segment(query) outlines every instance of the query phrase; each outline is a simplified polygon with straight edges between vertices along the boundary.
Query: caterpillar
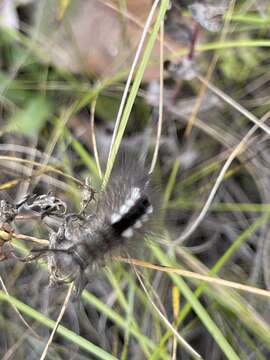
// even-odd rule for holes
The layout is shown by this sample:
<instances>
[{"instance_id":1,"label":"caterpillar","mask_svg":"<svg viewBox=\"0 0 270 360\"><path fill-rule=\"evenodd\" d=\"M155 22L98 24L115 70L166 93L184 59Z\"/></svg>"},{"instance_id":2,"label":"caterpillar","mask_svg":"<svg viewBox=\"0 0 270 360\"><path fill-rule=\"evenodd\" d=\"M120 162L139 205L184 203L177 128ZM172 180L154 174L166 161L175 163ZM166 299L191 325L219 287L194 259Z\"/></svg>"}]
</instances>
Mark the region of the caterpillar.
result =
<instances>
[{"instance_id":1,"label":"caterpillar","mask_svg":"<svg viewBox=\"0 0 270 360\"><path fill-rule=\"evenodd\" d=\"M105 262L108 257L116 251L141 241L144 236L147 226L153 217L154 211L153 198L151 191L150 179L139 164L126 164L118 171L113 173L110 181L106 189L100 192L99 196L91 211L85 209L85 203L80 213L64 213L63 220L57 231L51 231L48 248L38 249L32 249L32 253L36 253L37 257L47 254L50 286L60 286L74 281L74 290L77 298L88 282L94 269ZM46 212L45 216L56 215L59 208L59 214L63 215L63 209L68 210L64 203L50 194L46 203L46 196L32 197L33 201L28 202L27 206L31 209L40 208Z\"/></svg>"}]
</instances>

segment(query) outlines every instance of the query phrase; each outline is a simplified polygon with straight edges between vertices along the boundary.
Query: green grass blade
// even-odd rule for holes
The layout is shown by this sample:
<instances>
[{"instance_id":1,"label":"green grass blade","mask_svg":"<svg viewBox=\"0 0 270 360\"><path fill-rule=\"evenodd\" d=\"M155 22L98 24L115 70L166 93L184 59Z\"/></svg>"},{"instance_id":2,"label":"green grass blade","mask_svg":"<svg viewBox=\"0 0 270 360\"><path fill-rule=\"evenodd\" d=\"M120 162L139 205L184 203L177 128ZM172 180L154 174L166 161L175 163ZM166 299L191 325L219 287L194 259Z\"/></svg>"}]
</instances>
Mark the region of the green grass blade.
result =
<instances>
[{"instance_id":1,"label":"green grass blade","mask_svg":"<svg viewBox=\"0 0 270 360\"><path fill-rule=\"evenodd\" d=\"M168 274L173 280L175 284L179 287L181 293L187 300L192 308L213 337L223 352L229 360L240 360L236 353L220 330L196 297L190 289L182 278L173 274ZM167 256L157 247L152 247L152 251L161 264L167 264Z\"/></svg>"},{"instance_id":2,"label":"green grass blade","mask_svg":"<svg viewBox=\"0 0 270 360\"><path fill-rule=\"evenodd\" d=\"M94 355L100 359L107 360L115 360L117 359L113 356L84 338L76 334L72 331L61 325L60 324L56 332L61 335L75 344L76 344L81 348ZM49 328L53 329L55 325L55 321L48 318L36 310L13 297L6 294L0 290L0 301L6 301L13 304L19 311Z\"/></svg>"},{"instance_id":3,"label":"green grass blade","mask_svg":"<svg viewBox=\"0 0 270 360\"><path fill-rule=\"evenodd\" d=\"M115 141L112 147L111 155L108 160L106 171L104 176L103 187L105 187L107 183L110 176L117 153L120 146L121 142L128 120L135 100L146 68L149 63L151 53L160 28L161 24L164 19L165 14L168 8L169 0L163 0L160 6L160 10L145 48L140 65L139 66L132 86L130 92L123 114Z\"/></svg>"}]
</instances>

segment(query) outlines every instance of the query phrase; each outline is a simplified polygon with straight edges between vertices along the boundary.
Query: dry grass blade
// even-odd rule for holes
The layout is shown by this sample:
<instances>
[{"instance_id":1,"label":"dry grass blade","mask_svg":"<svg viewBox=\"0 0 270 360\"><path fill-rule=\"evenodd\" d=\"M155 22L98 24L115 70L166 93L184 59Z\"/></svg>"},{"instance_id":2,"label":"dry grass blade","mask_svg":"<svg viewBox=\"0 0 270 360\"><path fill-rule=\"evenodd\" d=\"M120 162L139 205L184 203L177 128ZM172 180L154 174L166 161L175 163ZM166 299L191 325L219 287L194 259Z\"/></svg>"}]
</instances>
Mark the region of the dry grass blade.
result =
<instances>
[{"instance_id":1,"label":"dry grass blade","mask_svg":"<svg viewBox=\"0 0 270 360\"><path fill-rule=\"evenodd\" d=\"M154 302L152 300L150 294L145 285L141 277L135 267L133 265L134 269L134 270L142 288L146 295L149 301L164 323L173 333L179 342L188 353L195 359L202 359L202 357L183 339L172 325L168 320L162 313L158 308ZM132 259L131 259L130 260L131 265L133 261Z\"/></svg>"},{"instance_id":2,"label":"dry grass blade","mask_svg":"<svg viewBox=\"0 0 270 360\"><path fill-rule=\"evenodd\" d=\"M10 302L13 308L18 315L20 319L26 327L30 333L39 339L41 339L40 337L32 328L24 318L21 314L20 312L12 302ZM7 295L9 299L10 297L9 293L1 276L0 277L0 282L3 289L6 295Z\"/></svg>"},{"instance_id":3,"label":"dry grass blade","mask_svg":"<svg viewBox=\"0 0 270 360\"><path fill-rule=\"evenodd\" d=\"M225 176L225 175L233 161L233 160L245 150L247 143L251 137L262 124L268 119L270 115L270 111L264 115L257 124L253 126L234 149L226 161L222 168L212 189L200 213L197 218L189 228L177 239L174 242L175 245L182 243L194 232L204 218L211 205L216 194Z\"/></svg>"},{"instance_id":4,"label":"dry grass blade","mask_svg":"<svg viewBox=\"0 0 270 360\"><path fill-rule=\"evenodd\" d=\"M121 261L133 265L143 267L160 271L168 273L174 273L184 277L205 281L205 282L227 287L251 293L256 295L265 297L270 298L270 291L234 282L214 277L199 274L189 271L175 268L171 267L157 265L146 262L141 260L135 259L130 259L119 257L114 257L115 260Z\"/></svg>"},{"instance_id":5,"label":"dry grass blade","mask_svg":"<svg viewBox=\"0 0 270 360\"><path fill-rule=\"evenodd\" d=\"M174 324L176 324L177 320L178 316L179 318L180 304L180 298L179 289L174 285L173 284L172 291L172 300L173 310L174 320ZM177 340L175 336L173 337L172 360L176 360L177 358Z\"/></svg>"},{"instance_id":6,"label":"dry grass blade","mask_svg":"<svg viewBox=\"0 0 270 360\"><path fill-rule=\"evenodd\" d=\"M3 242L7 242L13 239L16 240L30 241L36 243L40 245L48 245L49 243L50 242L46 239L37 238L32 236L21 234L20 234L13 232L11 233L4 230L0 230L0 238Z\"/></svg>"},{"instance_id":7,"label":"dry grass blade","mask_svg":"<svg viewBox=\"0 0 270 360\"><path fill-rule=\"evenodd\" d=\"M199 93L196 99L196 101L190 117L188 121L185 133L186 136L190 135L193 125L199 110L201 104L205 95L207 88L207 84L203 83L199 91ZM224 26L220 37L220 41L222 44L226 38L227 33L228 33L230 21L232 16L235 5L235 0L232 0L230 4L228 12L228 16L226 17ZM211 61L207 71L206 78L207 83L210 81L219 57L218 53L215 53Z\"/></svg>"},{"instance_id":8,"label":"dry grass blade","mask_svg":"<svg viewBox=\"0 0 270 360\"><path fill-rule=\"evenodd\" d=\"M150 175L154 170L157 160L160 143L162 127L163 117L163 109L164 77L164 25L164 21L163 21L160 28L160 82L159 103L159 114L158 125L156 142L152 161L151 166L149 172Z\"/></svg>"},{"instance_id":9,"label":"dry grass blade","mask_svg":"<svg viewBox=\"0 0 270 360\"><path fill-rule=\"evenodd\" d=\"M91 108L90 121L91 131L92 143L94 154L95 159L99 175L100 178L102 178L102 172L100 164L97 146L95 132L94 124L95 116L95 111L97 98L96 97L92 100L91 104Z\"/></svg>"},{"instance_id":10,"label":"dry grass blade","mask_svg":"<svg viewBox=\"0 0 270 360\"><path fill-rule=\"evenodd\" d=\"M49 347L52 342L54 336L60 323L65 312L68 304L71 297L74 283L72 282L69 286L69 288L66 296L62 307L56 322L52 332L44 349L42 354L40 358L40 360L44 360L48 352Z\"/></svg>"},{"instance_id":11,"label":"dry grass blade","mask_svg":"<svg viewBox=\"0 0 270 360\"><path fill-rule=\"evenodd\" d=\"M45 165L42 163L35 161L19 158L11 156L7 156L1 155L0 157L0 161L10 161L14 162L27 164L31 166L34 166L41 167L41 170L39 170L43 173L48 172L52 172L65 177L65 178L73 180L76 183L82 186L84 185L83 182L74 177L70 175L65 173L62 171L51 165Z\"/></svg>"},{"instance_id":12,"label":"dry grass blade","mask_svg":"<svg viewBox=\"0 0 270 360\"><path fill-rule=\"evenodd\" d=\"M49 241L45 239L42 239L31 236L21 234L17 234L13 236L15 237L13 238L19 239L17 240L31 241L37 243L41 245L48 245L49 243Z\"/></svg>"},{"instance_id":13,"label":"dry grass blade","mask_svg":"<svg viewBox=\"0 0 270 360\"><path fill-rule=\"evenodd\" d=\"M202 76L198 74L197 73L197 78L203 83L214 93L219 97L238 111L248 119L255 124L269 135L270 135L270 128L266 125L263 124L257 117L242 106L238 103L232 98L221 90L219 89L206 79Z\"/></svg>"}]
</instances>

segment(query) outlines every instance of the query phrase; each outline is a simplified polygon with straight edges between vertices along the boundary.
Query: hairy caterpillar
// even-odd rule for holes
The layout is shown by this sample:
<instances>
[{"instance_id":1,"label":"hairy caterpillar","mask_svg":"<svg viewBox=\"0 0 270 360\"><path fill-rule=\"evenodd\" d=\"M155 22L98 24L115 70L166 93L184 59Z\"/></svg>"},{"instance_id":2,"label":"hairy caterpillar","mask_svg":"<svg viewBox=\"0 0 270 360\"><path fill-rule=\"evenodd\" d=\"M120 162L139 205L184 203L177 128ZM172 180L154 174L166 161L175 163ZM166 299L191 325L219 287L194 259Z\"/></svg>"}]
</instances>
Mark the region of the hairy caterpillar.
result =
<instances>
[{"instance_id":1,"label":"hairy caterpillar","mask_svg":"<svg viewBox=\"0 0 270 360\"><path fill-rule=\"evenodd\" d=\"M75 285L75 292L77 296L81 293L96 266L104 263L107 257L115 251L135 242L142 241L147 225L153 216L154 209L150 187L150 178L145 175L141 166L137 164L126 164L117 171L113 173L110 182L105 190L101 191L97 200L92 207L92 211L87 211L85 205L79 213L67 213L63 217L63 209L67 210L66 204L49 194L40 196L32 196L26 205L30 209L40 209L42 219L44 216L58 215L58 210L63 220L57 231L51 231L48 248L33 249L32 254L36 253L36 257L47 255L51 286L57 286L74 281Z\"/></svg>"}]
</instances>

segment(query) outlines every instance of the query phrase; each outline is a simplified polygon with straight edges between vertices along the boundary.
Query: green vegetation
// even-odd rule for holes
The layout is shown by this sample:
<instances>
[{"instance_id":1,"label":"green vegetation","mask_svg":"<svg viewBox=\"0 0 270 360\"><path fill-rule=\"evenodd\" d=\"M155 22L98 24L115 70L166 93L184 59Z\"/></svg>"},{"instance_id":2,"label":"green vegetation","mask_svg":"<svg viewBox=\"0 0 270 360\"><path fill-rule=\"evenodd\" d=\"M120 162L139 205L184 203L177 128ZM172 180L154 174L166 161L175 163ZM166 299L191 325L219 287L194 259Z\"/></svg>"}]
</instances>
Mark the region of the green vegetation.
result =
<instances>
[{"instance_id":1,"label":"green vegetation","mask_svg":"<svg viewBox=\"0 0 270 360\"><path fill-rule=\"evenodd\" d=\"M149 265L158 264L268 290L270 286L269 257L270 190L269 121L264 117L264 127L257 130L241 147L213 194L218 176L232 153L254 125L242 111L241 106L259 121L270 111L269 82L270 8L262 15L254 2L244 1L232 3L225 11L220 31L211 33L200 25L194 44L191 79L182 78L177 71L162 71L163 61L169 59L177 65L191 53L192 44L187 40L183 43L187 31L194 35L196 23L187 7L171 9L180 19L176 28L168 12L169 0L154 1L153 16L131 78L130 69L150 11L138 2L138 13L132 14L129 1L107 2L97 0L94 12L106 20L84 35L83 4L60 1L18 7L20 28L13 27L0 29L0 95L1 109L0 132L1 200L17 201L28 192L51 192L68 203L74 213L79 210L82 185L88 175L98 194L107 186L121 150L133 157L145 157L145 173L149 171L157 142L159 151L153 174L159 215L151 233L130 251L130 256L144 261ZM113 254L104 267L93 272L93 280L83 292L80 305L70 301L47 353L47 359L149 359L153 360L202 358L207 359L270 359L269 298L246 292L165 271L127 264ZM66 287L48 290L48 275L46 258L32 263L22 263L13 256L0 262L1 285L0 298L0 358L39 359L63 305L67 291ZM16 220L15 233L42 239L49 239L40 220L29 216L26 221ZM4 254L15 252L19 256L25 256L35 244L15 236L10 242L3 245ZM237 102L235 107L225 98L214 96L203 84L201 77ZM164 76L162 130L158 138L160 75ZM185 236L199 217L210 194L215 195L205 214L189 236ZM108 21L107 42L95 41ZM104 177L100 179L95 150L98 154ZM113 19L121 24L117 33ZM89 25L94 22L89 14ZM154 84L158 90L151 93ZM78 16L82 22L78 28ZM97 147L93 140L93 128Z\"/></svg>"}]
</instances>

